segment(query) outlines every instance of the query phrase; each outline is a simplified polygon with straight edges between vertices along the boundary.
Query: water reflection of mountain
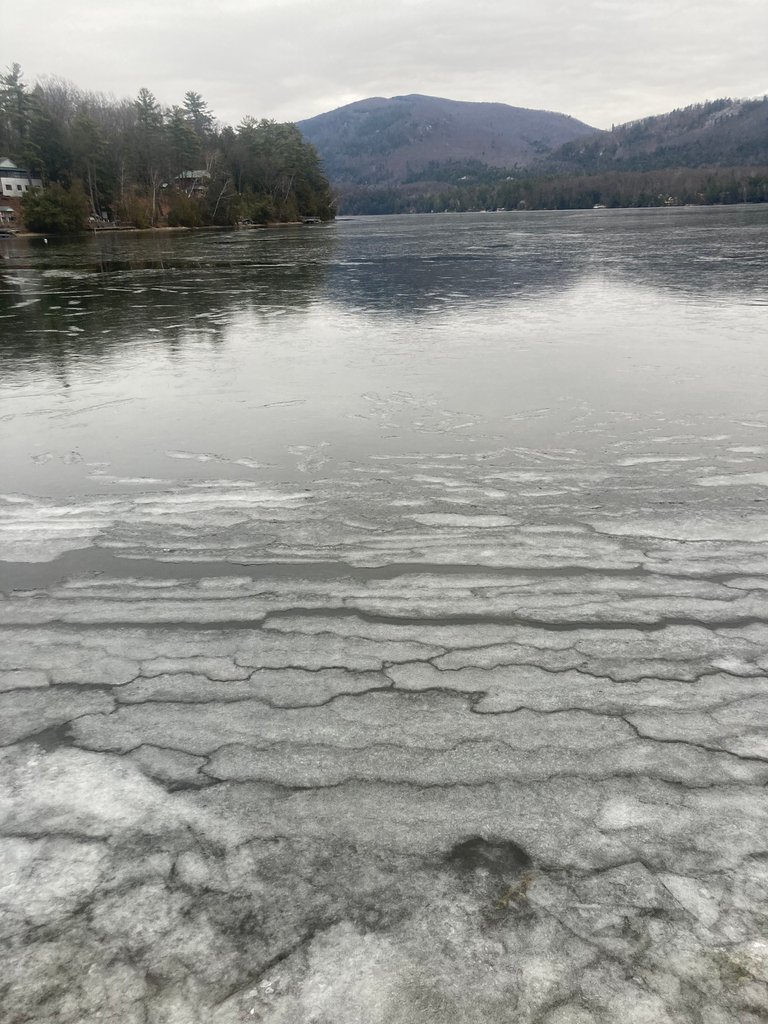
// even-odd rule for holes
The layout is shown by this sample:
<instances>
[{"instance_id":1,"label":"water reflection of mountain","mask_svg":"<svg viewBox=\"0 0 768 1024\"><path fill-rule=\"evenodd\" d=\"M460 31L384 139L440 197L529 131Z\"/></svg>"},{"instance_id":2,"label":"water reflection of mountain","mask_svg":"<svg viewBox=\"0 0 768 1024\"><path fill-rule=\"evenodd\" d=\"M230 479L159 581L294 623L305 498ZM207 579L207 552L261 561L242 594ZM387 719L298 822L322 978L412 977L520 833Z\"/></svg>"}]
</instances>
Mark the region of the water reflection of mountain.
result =
<instances>
[{"instance_id":1,"label":"water reflection of mountain","mask_svg":"<svg viewBox=\"0 0 768 1024\"><path fill-rule=\"evenodd\" d=\"M359 219L348 226L328 279L327 290L333 302L363 311L426 314L450 304L506 305L531 300L544 293L568 289L592 277L604 283L710 298L745 296L764 291L768 209L680 209L577 211Z\"/></svg>"},{"instance_id":2,"label":"water reflection of mountain","mask_svg":"<svg viewBox=\"0 0 768 1024\"><path fill-rule=\"evenodd\" d=\"M768 206L749 207L710 207L639 210L591 211L580 215L586 220L597 213L595 225L588 238L593 270L604 277L634 287L638 286L680 296L691 296L699 302L748 301L765 292L765 274L768 267Z\"/></svg>"},{"instance_id":3,"label":"water reflection of mountain","mask_svg":"<svg viewBox=\"0 0 768 1024\"><path fill-rule=\"evenodd\" d=\"M744 301L764 294L767 210L707 210L583 211L465 216L366 218L322 228L150 235L101 235L81 241L43 244L41 240L13 240L0 242L0 355L7 373L14 361L37 360L60 368L86 354L105 359L122 345L139 343L176 350L201 338L217 345L241 315L249 324L279 314L303 313L315 301L361 315L422 318L461 308L497 306L507 314L518 305L567 291L588 280L709 301Z\"/></svg>"},{"instance_id":4,"label":"water reflection of mountain","mask_svg":"<svg viewBox=\"0 0 768 1024\"><path fill-rule=\"evenodd\" d=\"M430 315L455 305L497 305L530 298L544 291L563 290L576 285L585 272L577 262L555 261L545 258L531 258L522 263L494 255L465 255L423 256L404 254L351 260L345 264L334 264L327 280L326 294L333 303L365 313L415 316Z\"/></svg>"},{"instance_id":5,"label":"water reflection of mountain","mask_svg":"<svg viewBox=\"0 0 768 1024\"><path fill-rule=\"evenodd\" d=\"M288 229L272 232L244 231L155 236L102 235L82 241L42 244L42 240L5 240L0 255L0 356L7 371L10 362L49 361L58 365L88 355L103 357L123 344L139 340L173 349L191 339L205 335L212 343L222 339L225 326L240 313L250 318L303 310L319 295L335 250L334 232L321 229Z\"/></svg>"}]
</instances>

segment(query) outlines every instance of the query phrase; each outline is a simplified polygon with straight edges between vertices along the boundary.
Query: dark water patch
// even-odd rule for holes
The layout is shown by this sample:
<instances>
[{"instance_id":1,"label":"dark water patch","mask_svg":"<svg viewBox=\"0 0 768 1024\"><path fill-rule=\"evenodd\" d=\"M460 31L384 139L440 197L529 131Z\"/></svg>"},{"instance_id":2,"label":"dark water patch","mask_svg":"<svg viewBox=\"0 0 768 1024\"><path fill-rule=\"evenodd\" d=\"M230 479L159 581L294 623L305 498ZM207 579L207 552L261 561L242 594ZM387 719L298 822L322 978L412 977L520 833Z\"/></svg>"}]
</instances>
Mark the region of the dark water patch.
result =
<instances>
[{"instance_id":1,"label":"dark water patch","mask_svg":"<svg viewBox=\"0 0 768 1024\"><path fill-rule=\"evenodd\" d=\"M284 618L311 618L336 619L353 618L370 624L399 626L438 627L494 625L531 628L545 632L600 631L622 631L629 630L648 633L657 632L672 626L704 628L712 630L740 628L766 624L766 618L745 616L711 621L694 617L675 616L661 617L653 622L632 620L566 619L555 621L518 614L467 614L424 616L395 615L372 613L350 607L346 608L302 608L284 609L266 613L261 624Z\"/></svg>"},{"instance_id":2,"label":"dark water patch","mask_svg":"<svg viewBox=\"0 0 768 1024\"><path fill-rule=\"evenodd\" d=\"M70 730L71 722L65 722L45 729L39 732L25 737L17 742L26 744L33 743L44 751L49 753L62 748L75 746L75 742Z\"/></svg>"},{"instance_id":3,"label":"dark water patch","mask_svg":"<svg viewBox=\"0 0 768 1024\"><path fill-rule=\"evenodd\" d=\"M58 619L32 623L14 623L12 628L37 630L44 628L70 629L74 632L85 632L93 629L162 630L227 633L242 631L251 633L270 628L269 623L277 620L295 618L333 620L352 619L373 625L392 626L409 626L425 629L483 625L533 629L543 632L564 633L587 631L607 632L628 631L652 634L671 627L703 628L713 631L768 625L766 618L755 616L713 620L690 617L662 617L652 622L632 620L566 619L555 621L517 614L468 614L423 616L370 613L352 607L346 608L331 607L325 608L289 607L273 611L265 611L263 616L247 619L198 620L190 619L157 620L103 619L92 622L74 622Z\"/></svg>"},{"instance_id":4,"label":"dark water patch","mask_svg":"<svg viewBox=\"0 0 768 1024\"><path fill-rule=\"evenodd\" d=\"M449 852L445 862L454 869L462 873L480 873L497 877L512 875L531 867L532 861L525 849L510 841L492 841L476 836L455 845Z\"/></svg>"},{"instance_id":5,"label":"dark water patch","mask_svg":"<svg viewBox=\"0 0 768 1024\"><path fill-rule=\"evenodd\" d=\"M514 579L522 577L554 578L603 577L621 579L688 579L705 583L726 583L740 578L738 574L661 573L638 566L619 568L566 564L554 567L518 566L490 566L466 563L394 562L379 566L357 566L341 560L272 562L190 561L172 561L124 557L102 548L95 546L66 552L46 562L28 562L0 561L0 592L10 595L14 591L44 589L73 579L91 575L118 579L198 581L206 579L248 577L254 580L290 580L315 582L329 580L384 581L411 576L489 577ZM750 578L762 575L750 572Z\"/></svg>"}]
</instances>

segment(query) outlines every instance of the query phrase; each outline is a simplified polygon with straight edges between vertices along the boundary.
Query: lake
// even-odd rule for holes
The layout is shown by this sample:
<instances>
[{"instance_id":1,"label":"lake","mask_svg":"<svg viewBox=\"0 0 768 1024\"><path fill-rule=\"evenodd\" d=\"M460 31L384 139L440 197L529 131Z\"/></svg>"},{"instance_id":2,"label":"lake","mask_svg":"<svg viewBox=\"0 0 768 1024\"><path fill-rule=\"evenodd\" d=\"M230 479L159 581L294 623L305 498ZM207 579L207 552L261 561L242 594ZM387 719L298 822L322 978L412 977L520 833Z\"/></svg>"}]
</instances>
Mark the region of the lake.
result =
<instances>
[{"instance_id":1,"label":"lake","mask_svg":"<svg viewBox=\"0 0 768 1024\"><path fill-rule=\"evenodd\" d=\"M352 218L331 225L260 230L97 234L80 240L0 239L0 855L3 865L4 1021L320 1024L545 1024L758 1022L768 1014L766 825L768 821L768 206Z\"/></svg>"}]
</instances>

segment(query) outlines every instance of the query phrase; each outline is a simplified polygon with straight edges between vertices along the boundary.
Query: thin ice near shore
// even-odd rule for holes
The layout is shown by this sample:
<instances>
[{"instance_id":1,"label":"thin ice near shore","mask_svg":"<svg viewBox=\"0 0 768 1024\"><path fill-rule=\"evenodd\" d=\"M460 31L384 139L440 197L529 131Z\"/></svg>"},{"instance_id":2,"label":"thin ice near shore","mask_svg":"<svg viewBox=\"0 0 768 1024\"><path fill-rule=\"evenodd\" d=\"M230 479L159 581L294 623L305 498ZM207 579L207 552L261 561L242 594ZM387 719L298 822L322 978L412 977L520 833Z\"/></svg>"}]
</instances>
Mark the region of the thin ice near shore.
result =
<instances>
[{"instance_id":1,"label":"thin ice near shore","mask_svg":"<svg viewBox=\"0 0 768 1024\"><path fill-rule=\"evenodd\" d=\"M261 489L237 483L78 503L6 498L0 544L15 581L2 602L0 669L4 971L3 1021L240 1022L465 1022L755 1024L768 1014L768 945L764 942L768 867L765 854L768 697L768 526L761 515L738 516L544 517L420 511L396 505L374 532L372 511L343 494L344 517L334 516L333 495ZM73 574L61 560L90 553L102 575Z\"/></svg>"}]
</instances>

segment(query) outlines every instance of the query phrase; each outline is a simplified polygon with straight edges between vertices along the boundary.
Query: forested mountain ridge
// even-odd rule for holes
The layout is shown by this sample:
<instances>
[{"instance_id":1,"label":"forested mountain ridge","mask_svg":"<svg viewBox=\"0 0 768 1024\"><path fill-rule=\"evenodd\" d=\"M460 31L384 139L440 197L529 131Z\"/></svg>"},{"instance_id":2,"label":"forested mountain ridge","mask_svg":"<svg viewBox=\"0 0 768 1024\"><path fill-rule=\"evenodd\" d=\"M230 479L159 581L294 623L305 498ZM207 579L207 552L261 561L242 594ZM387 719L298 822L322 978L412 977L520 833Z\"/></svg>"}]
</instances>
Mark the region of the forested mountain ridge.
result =
<instances>
[{"instance_id":1,"label":"forested mountain ridge","mask_svg":"<svg viewBox=\"0 0 768 1024\"><path fill-rule=\"evenodd\" d=\"M725 98L694 105L617 126L610 131L568 142L537 163L542 170L577 173L596 173L608 170L644 171L664 168L768 165L768 96L760 99L741 100Z\"/></svg>"},{"instance_id":2,"label":"forested mountain ridge","mask_svg":"<svg viewBox=\"0 0 768 1024\"><path fill-rule=\"evenodd\" d=\"M291 221L306 217L329 219L333 216L333 196L315 150L294 125L246 117L235 127L219 124L201 94L188 90L181 104L163 108L149 89L142 88L135 99L116 99L84 90L62 79L47 78L29 88L17 63L0 76L0 157L7 157L50 186L24 198L26 224L46 230L81 228L88 219L128 222L137 226L231 224L243 219L258 221ZM44 228L47 217L53 226Z\"/></svg>"},{"instance_id":3,"label":"forested mountain ridge","mask_svg":"<svg viewBox=\"0 0 768 1024\"><path fill-rule=\"evenodd\" d=\"M346 177L346 150L355 143L360 150L355 104L299 124L304 132L309 124L340 195L340 208L347 213L425 212L447 210L588 208L592 206L650 206L768 201L768 98L745 100L722 98L614 127L609 131L586 130L558 147L548 148L543 142L521 160L502 162L500 145L490 152L476 145L470 151L432 148L431 153L422 151L422 163L403 161L401 145L398 161L384 162L389 135L384 129L369 132L368 158L373 160L377 146L382 149L381 166L364 175L358 158L358 178ZM330 130L319 133L325 117L341 141L334 151ZM345 111L346 127L339 128L338 116ZM391 177L382 182L382 166Z\"/></svg>"},{"instance_id":4,"label":"forested mountain ridge","mask_svg":"<svg viewBox=\"0 0 768 1024\"><path fill-rule=\"evenodd\" d=\"M438 170L442 164L473 160L490 167L525 167L567 142L595 134L595 129L565 114L515 107L500 103L465 102L414 94L389 98L374 97L353 103L297 123L304 136L314 144L332 181L339 184L390 184L409 180L431 167Z\"/></svg>"}]
</instances>

